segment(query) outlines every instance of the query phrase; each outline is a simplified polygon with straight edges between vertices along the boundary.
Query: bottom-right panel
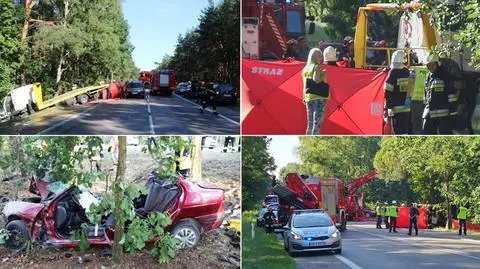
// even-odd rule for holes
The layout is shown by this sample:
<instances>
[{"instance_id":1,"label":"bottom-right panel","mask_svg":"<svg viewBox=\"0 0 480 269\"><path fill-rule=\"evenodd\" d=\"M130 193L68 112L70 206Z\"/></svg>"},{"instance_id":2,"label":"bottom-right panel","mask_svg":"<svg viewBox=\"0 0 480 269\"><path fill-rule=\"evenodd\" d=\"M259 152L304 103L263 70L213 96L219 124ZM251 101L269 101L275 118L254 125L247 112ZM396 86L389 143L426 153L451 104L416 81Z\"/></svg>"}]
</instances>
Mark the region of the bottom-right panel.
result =
<instances>
[{"instance_id":1,"label":"bottom-right panel","mask_svg":"<svg viewBox=\"0 0 480 269\"><path fill-rule=\"evenodd\" d=\"M378 269L391 268L480 268L480 137L470 136L362 137L336 137L260 136L243 138L242 171L242 268L329 268Z\"/></svg>"}]
</instances>

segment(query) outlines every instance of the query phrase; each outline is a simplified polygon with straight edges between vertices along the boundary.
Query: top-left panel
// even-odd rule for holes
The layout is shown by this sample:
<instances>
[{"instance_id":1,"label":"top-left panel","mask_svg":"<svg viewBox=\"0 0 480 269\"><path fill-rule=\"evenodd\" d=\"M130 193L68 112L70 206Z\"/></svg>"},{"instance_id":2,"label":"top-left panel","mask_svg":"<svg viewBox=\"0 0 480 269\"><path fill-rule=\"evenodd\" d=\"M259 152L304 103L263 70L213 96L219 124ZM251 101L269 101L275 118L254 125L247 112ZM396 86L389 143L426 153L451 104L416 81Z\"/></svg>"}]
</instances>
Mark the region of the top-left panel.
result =
<instances>
[{"instance_id":1,"label":"top-left panel","mask_svg":"<svg viewBox=\"0 0 480 269\"><path fill-rule=\"evenodd\" d=\"M6 1L0 0L0 135L16 134L63 135L155 135L240 134L239 88L240 68L239 46L240 42L240 0L186 0L178 1L156 0L121 0Z\"/></svg>"}]
</instances>

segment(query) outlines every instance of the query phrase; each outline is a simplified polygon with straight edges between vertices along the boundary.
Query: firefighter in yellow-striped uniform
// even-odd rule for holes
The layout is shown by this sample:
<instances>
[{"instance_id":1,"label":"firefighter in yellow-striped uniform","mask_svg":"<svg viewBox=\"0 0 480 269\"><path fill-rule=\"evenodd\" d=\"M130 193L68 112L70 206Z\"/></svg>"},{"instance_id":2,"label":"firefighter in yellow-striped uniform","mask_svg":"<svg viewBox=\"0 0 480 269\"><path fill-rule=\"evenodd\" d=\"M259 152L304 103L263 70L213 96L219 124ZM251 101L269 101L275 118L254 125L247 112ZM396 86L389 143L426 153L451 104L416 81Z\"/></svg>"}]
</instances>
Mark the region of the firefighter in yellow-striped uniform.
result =
<instances>
[{"instance_id":1,"label":"firefighter in yellow-striped uniform","mask_svg":"<svg viewBox=\"0 0 480 269\"><path fill-rule=\"evenodd\" d=\"M423 134L431 135L442 134L452 134L451 109L452 105L455 101L452 95L449 75L446 69L440 65L439 56L433 53L427 57L427 66L430 72L429 72L425 81L425 89L424 100L425 106L423 114Z\"/></svg>"},{"instance_id":2,"label":"firefighter in yellow-striped uniform","mask_svg":"<svg viewBox=\"0 0 480 269\"><path fill-rule=\"evenodd\" d=\"M391 70L390 70L385 83L385 96L386 110L388 117L392 117L392 121L393 129L395 134L408 134L410 123L410 112L411 100L409 88L409 81L412 80L410 72L404 65L405 59L405 55L404 51L398 50L393 53L392 58Z\"/></svg>"}]
</instances>

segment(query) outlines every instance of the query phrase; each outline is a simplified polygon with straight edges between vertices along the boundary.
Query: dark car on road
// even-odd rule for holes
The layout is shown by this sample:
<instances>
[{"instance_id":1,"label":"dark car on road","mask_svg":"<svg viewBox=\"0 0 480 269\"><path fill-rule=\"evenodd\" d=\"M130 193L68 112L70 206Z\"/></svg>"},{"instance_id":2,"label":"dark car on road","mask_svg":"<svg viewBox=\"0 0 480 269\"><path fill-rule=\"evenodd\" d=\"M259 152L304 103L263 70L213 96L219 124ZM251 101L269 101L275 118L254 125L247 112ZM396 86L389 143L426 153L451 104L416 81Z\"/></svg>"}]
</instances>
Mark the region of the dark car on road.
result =
<instances>
[{"instance_id":1,"label":"dark car on road","mask_svg":"<svg viewBox=\"0 0 480 269\"><path fill-rule=\"evenodd\" d=\"M219 93L218 96L217 102L221 104L225 104L234 105L237 103L238 99L239 93L238 89L234 86L230 84L218 84L216 87L217 92Z\"/></svg>"},{"instance_id":2,"label":"dark car on road","mask_svg":"<svg viewBox=\"0 0 480 269\"><path fill-rule=\"evenodd\" d=\"M126 86L125 92L126 96L127 97L144 97L145 91L145 84L140 81L130 81Z\"/></svg>"}]
</instances>

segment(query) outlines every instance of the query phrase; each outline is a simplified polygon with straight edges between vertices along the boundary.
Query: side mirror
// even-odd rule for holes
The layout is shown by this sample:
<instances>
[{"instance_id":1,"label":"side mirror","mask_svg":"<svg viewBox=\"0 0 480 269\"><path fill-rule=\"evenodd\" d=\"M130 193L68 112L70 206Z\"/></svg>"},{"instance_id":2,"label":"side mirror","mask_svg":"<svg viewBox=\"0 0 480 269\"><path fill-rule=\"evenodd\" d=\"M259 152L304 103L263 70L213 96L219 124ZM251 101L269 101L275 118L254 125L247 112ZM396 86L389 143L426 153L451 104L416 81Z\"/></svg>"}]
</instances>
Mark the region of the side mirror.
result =
<instances>
[{"instance_id":1,"label":"side mirror","mask_svg":"<svg viewBox=\"0 0 480 269\"><path fill-rule=\"evenodd\" d=\"M311 22L309 25L309 32L307 32L311 35L314 34L316 26L314 22Z\"/></svg>"}]
</instances>

